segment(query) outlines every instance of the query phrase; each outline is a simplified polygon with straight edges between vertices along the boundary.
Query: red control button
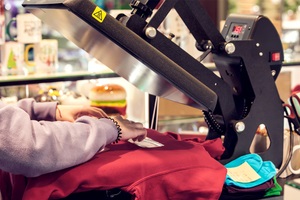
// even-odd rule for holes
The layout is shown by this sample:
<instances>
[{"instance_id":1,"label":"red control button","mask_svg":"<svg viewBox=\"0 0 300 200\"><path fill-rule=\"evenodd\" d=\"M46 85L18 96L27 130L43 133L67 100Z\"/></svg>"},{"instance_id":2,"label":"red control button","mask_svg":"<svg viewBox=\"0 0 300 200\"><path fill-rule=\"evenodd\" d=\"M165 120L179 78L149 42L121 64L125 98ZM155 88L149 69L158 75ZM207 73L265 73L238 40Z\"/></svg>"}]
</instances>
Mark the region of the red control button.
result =
<instances>
[{"instance_id":1,"label":"red control button","mask_svg":"<svg viewBox=\"0 0 300 200\"><path fill-rule=\"evenodd\" d=\"M273 62L280 61L281 60L281 56L279 52L275 52L271 53L271 61Z\"/></svg>"}]
</instances>

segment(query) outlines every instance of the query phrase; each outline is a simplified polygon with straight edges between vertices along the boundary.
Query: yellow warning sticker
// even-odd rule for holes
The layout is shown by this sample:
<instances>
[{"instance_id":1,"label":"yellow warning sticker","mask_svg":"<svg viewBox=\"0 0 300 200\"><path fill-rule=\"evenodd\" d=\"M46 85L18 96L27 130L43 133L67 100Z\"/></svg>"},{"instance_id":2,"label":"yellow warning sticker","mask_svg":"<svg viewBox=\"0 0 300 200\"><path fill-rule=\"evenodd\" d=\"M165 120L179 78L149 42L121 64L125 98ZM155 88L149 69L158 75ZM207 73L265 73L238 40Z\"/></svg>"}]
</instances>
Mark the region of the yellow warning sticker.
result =
<instances>
[{"instance_id":1,"label":"yellow warning sticker","mask_svg":"<svg viewBox=\"0 0 300 200\"><path fill-rule=\"evenodd\" d=\"M93 19L94 18L101 23L103 22L106 16L106 12L99 7L96 7L92 14Z\"/></svg>"}]
</instances>

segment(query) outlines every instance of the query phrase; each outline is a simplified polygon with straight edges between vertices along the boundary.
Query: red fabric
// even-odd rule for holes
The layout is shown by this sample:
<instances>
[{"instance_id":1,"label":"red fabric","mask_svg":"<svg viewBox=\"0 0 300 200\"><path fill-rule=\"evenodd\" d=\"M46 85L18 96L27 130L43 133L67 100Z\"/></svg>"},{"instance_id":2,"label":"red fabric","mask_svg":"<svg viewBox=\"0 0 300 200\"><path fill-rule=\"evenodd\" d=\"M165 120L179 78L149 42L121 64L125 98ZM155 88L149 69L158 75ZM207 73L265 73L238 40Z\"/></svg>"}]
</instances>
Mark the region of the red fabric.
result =
<instances>
[{"instance_id":1,"label":"red fabric","mask_svg":"<svg viewBox=\"0 0 300 200\"><path fill-rule=\"evenodd\" d=\"M221 145L221 139L209 140L204 141L202 136L192 135L185 137L185 135L183 135L176 133L171 132L167 132L166 134L171 136L180 141L192 141L198 143L202 143L202 144L205 149L210 155L212 157L219 160L221 159L221 155L223 154L224 150L224 149Z\"/></svg>"},{"instance_id":2,"label":"red fabric","mask_svg":"<svg viewBox=\"0 0 300 200\"><path fill-rule=\"evenodd\" d=\"M161 200L174 199L191 199L195 200L206 199L219 199L226 176L226 171L225 167L213 158L206 149L213 149L213 154L224 151L221 140L217 139L213 141L202 142L188 141L178 141L171 137L152 130L148 130L148 136L153 139L165 145L163 147L146 149L127 142L108 146L109 150L98 154L90 161L79 166L64 170L40 176L41 177L27 179L27 185L24 191L23 199L39 199L39 200L65 197L72 193L76 192L92 190L103 190L115 188L119 188L132 194L135 200L150 200L157 199ZM12 191L22 193L19 187L19 191ZM207 148L212 145L215 148Z\"/></svg>"},{"instance_id":3,"label":"red fabric","mask_svg":"<svg viewBox=\"0 0 300 200\"><path fill-rule=\"evenodd\" d=\"M24 189L26 186L26 179L24 176L18 175L13 175L11 174L0 170L0 189L2 196L2 200L11 200L16 199L14 200L22 199Z\"/></svg>"},{"instance_id":4,"label":"red fabric","mask_svg":"<svg viewBox=\"0 0 300 200\"><path fill-rule=\"evenodd\" d=\"M6 172L0 171L0 190L2 194L3 197L1 198L4 200L9 200L13 198L11 196L12 192L12 188L10 187L12 184L10 178L10 174Z\"/></svg>"}]
</instances>

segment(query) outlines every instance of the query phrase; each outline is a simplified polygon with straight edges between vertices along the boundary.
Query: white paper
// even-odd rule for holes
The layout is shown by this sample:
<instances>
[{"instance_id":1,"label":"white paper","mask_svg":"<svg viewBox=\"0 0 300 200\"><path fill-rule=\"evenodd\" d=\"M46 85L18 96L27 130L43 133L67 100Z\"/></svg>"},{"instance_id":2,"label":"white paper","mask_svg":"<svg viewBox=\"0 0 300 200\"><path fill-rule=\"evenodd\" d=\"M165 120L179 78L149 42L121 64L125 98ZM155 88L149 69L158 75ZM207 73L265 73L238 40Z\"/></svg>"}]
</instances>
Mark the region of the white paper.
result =
<instances>
[{"instance_id":1,"label":"white paper","mask_svg":"<svg viewBox=\"0 0 300 200\"><path fill-rule=\"evenodd\" d=\"M138 146L144 148L155 148L164 146L163 144L156 141L148 137L147 136L144 140L140 141L133 141L132 139L128 140L130 142L137 145Z\"/></svg>"},{"instance_id":2,"label":"white paper","mask_svg":"<svg viewBox=\"0 0 300 200\"><path fill-rule=\"evenodd\" d=\"M227 174L232 180L236 182L247 183L255 181L261 178L261 176L246 162L245 162L239 166L231 168L227 168Z\"/></svg>"}]
</instances>

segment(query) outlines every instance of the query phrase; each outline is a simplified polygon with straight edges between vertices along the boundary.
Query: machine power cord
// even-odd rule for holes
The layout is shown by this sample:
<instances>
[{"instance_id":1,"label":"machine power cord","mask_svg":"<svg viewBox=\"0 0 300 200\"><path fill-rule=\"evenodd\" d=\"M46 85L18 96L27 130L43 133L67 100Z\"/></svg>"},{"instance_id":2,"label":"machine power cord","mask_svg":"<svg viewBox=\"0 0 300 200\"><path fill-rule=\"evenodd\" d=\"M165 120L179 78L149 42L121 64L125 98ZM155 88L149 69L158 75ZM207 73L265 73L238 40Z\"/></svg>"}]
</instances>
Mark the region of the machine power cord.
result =
<instances>
[{"instance_id":1,"label":"machine power cord","mask_svg":"<svg viewBox=\"0 0 300 200\"><path fill-rule=\"evenodd\" d=\"M277 172L276 177L277 178L282 174L287 167L289 163L291 160L293 153L294 139L294 135L292 129L292 125L291 121L287 118L289 126L290 134L290 140L289 145L288 156L285 162L284 164L283 162L281 169ZM287 113L287 110L285 110L285 113Z\"/></svg>"}]
</instances>

